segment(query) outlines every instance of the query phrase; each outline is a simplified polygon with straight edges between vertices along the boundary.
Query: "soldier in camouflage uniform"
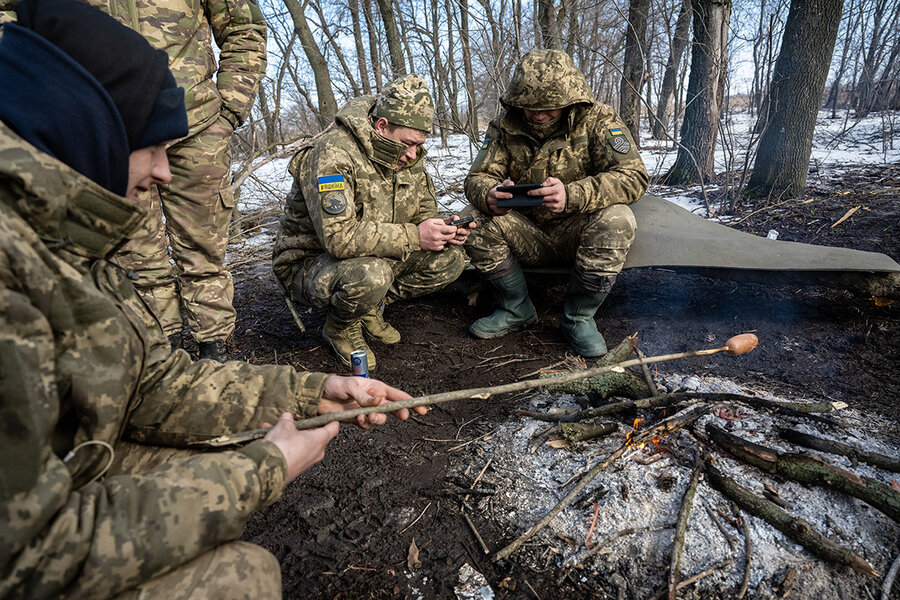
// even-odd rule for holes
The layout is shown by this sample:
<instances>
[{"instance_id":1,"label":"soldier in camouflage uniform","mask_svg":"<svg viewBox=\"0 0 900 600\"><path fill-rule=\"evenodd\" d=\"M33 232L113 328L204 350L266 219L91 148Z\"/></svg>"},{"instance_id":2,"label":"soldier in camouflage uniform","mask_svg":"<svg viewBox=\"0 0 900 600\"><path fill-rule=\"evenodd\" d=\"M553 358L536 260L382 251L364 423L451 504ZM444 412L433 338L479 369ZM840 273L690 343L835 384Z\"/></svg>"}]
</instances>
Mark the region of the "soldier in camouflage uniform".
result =
<instances>
[{"instance_id":1,"label":"soldier in camouflage uniform","mask_svg":"<svg viewBox=\"0 0 900 600\"><path fill-rule=\"evenodd\" d=\"M575 263L563 303L561 330L576 352L590 358L608 351L593 316L605 299L633 241L636 223L628 205L638 200L649 184L645 168L627 129L611 107L595 101L586 80L565 52L554 50L535 50L523 56L501 101L505 109L489 126L484 143L465 181L465 194L471 206L467 209L479 225L465 246L471 261L495 291L500 304L496 312L473 323L469 331L478 338L495 338L538 321L520 266L546 266ZM513 197L496 189L500 185L515 184L543 184L528 195L542 198L541 206L515 209L497 208L497 200Z\"/></svg>"},{"instance_id":2,"label":"soldier in camouflage uniform","mask_svg":"<svg viewBox=\"0 0 900 600\"><path fill-rule=\"evenodd\" d=\"M339 111L333 125L303 148L292 158L289 168L294 180L274 249L274 271L294 301L327 310L323 337L347 368L352 350L367 350L370 369L374 369L377 361L362 335L390 344L400 341L400 333L382 319L383 304L435 291L458 278L465 264L462 248L470 229L447 226L438 214L433 183L425 169L423 143L432 127L433 103L423 79L413 74L386 85L378 97L362 96L352 100Z\"/></svg>"},{"instance_id":3,"label":"soldier in camouflage uniform","mask_svg":"<svg viewBox=\"0 0 900 600\"><path fill-rule=\"evenodd\" d=\"M120 262L140 276L134 284L159 318L174 347L181 347L183 322L180 307L184 308L191 331L199 344L200 357L225 359L225 340L232 334L235 324L232 276L224 265L230 219L234 205L230 176L232 132L249 116L265 67L266 23L255 0L86 0L144 36L154 47L168 52L170 67L179 85L184 88L190 133L167 149L173 181L142 196L150 217L121 253ZM220 50L218 67L212 50L212 37ZM169 257L169 248L178 272L178 286Z\"/></svg>"},{"instance_id":4,"label":"soldier in camouflage uniform","mask_svg":"<svg viewBox=\"0 0 900 600\"><path fill-rule=\"evenodd\" d=\"M237 541L250 514L276 501L289 480L320 458L337 425L299 433L292 424L292 415L299 417L407 396L377 381L297 372L286 366L256 366L238 362L192 361L184 350L172 351L158 321L135 291L128 273L114 258L114 252L141 223L145 214L137 205L137 192L169 179L164 141L187 132L182 93L167 69L166 53L151 49L142 38L91 7L73 0L22 0L18 25L5 25L0 43L0 199L0 489L0 598L46 598L280 598L280 572L276 559L260 547ZM122 437L146 444L182 446L227 432L259 427L263 422L278 423L265 438L238 450L201 454L168 462L139 476L102 477Z\"/></svg>"}]
</instances>

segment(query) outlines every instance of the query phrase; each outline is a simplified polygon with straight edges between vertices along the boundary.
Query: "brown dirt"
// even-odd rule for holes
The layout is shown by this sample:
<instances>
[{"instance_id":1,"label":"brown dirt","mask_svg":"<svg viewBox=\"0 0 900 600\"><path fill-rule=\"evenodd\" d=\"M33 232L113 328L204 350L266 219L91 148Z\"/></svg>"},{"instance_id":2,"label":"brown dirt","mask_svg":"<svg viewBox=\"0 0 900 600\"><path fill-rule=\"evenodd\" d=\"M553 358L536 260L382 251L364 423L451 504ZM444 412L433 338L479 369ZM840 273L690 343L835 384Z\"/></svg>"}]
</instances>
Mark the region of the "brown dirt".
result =
<instances>
[{"instance_id":1,"label":"brown dirt","mask_svg":"<svg viewBox=\"0 0 900 600\"><path fill-rule=\"evenodd\" d=\"M616 597L608 573L583 582L557 581L558 572L522 568L513 560L494 565L483 554L452 498L426 497L422 491L442 489L449 474L464 472L467 464L482 465L467 448L450 449L488 433L519 408L516 398L502 397L485 401L462 401L437 407L425 417L404 423L394 422L367 433L345 425L323 461L290 485L281 501L251 519L244 537L269 549L281 560L286 598L452 598L459 568L466 561L484 574L498 598L534 598L529 586L542 598L595 598ZM740 357L713 357L659 365L659 371L718 375L790 396L838 400L898 422L900 303L879 308L870 300L827 288L744 284L642 268L624 272L600 313L600 328L612 343L636 331L646 355L710 347L739 332L754 331L760 339L759 349ZM470 307L460 290L475 282L466 278L452 292L389 307L385 316L404 336L397 346L372 345L380 364L374 375L415 395L510 382L564 358L567 348L557 330L564 277L530 275L529 284L541 320L538 325L498 340L475 340L466 334L467 324L490 311L489 301ZM760 235L777 228L781 239L880 251L900 260L900 209L896 196L899 168L860 170L840 186L810 190L811 203L788 202L750 217L738 227ZM286 309L266 264L258 264L238 273L235 302L239 319L232 345L235 356L259 363L289 363L300 369L342 372L340 365L317 341L324 315L313 312L304 316L311 335L300 334ZM490 550L498 550L520 532L505 532L490 522L475 521ZM407 578L407 550L415 537L423 566L413 581ZM864 205L840 227L830 228L849 208ZM455 482L468 486L477 474L477 467L467 480ZM746 215L761 206L746 205L741 207Z\"/></svg>"}]
</instances>

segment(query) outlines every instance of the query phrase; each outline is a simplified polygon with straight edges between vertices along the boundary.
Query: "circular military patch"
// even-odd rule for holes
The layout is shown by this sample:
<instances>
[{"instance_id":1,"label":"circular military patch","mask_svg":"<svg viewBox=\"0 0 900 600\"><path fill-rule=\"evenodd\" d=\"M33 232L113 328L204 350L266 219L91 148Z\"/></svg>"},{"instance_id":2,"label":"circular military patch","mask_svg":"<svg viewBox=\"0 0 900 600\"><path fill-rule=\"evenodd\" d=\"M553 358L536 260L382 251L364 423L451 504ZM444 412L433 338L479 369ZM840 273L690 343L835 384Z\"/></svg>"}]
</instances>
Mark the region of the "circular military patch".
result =
<instances>
[{"instance_id":1,"label":"circular military patch","mask_svg":"<svg viewBox=\"0 0 900 600\"><path fill-rule=\"evenodd\" d=\"M610 138L610 144L615 151L619 153L626 154L631 151L631 145L625 135L615 135Z\"/></svg>"},{"instance_id":2,"label":"circular military patch","mask_svg":"<svg viewBox=\"0 0 900 600\"><path fill-rule=\"evenodd\" d=\"M341 214L347 207L347 200L343 192L337 191L333 191L327 193L322 196L322 205L323 209L327 214L336 215Z\"/></svg>"}]
</instances>

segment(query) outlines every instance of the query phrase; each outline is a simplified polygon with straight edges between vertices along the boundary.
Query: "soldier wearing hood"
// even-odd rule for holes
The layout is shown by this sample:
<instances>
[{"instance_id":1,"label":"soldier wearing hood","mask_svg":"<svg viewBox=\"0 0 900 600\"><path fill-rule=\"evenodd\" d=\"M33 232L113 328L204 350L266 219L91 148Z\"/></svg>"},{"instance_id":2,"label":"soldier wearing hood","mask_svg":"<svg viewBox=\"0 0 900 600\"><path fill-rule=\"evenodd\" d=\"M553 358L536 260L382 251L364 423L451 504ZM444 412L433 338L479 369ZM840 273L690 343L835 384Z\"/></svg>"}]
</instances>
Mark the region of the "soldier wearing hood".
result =
<instances>
[{"instance_id":1,"label":"soldier wearing hood","mask_svg":"<svg viewBox=\"0 0 900 600\"><path fill-rule=\"evenodd\" d=\"M424 167L424 142L432 127L434 107L424 80L414 74L389 83L378 96L361 96L350 101L338 112L332 126L296 153L288 167L295 180L286 204L274 250L273 269L293 301L327 310L323 337L348 369L352 350L367 350L370 370L378 364L363 335L390 345L400 341L400 332L383 320L383 305L434 291L457 279L464 266L465 256L461 248L468 236L469 228L448 226L438 213L433 182Z\"/></svg>"},{"instance_id":2,"label":"soldier wearing hood","mask_svg":"<svg viewBox=\"0 0 900 600\"><path fill-rule=\"evenodd\" d=\"M638 200L648 187L648 175L628 130L612 108L595 100L586 79L566 53L556 50L535 50L523 56L501 101L505 110L489 125L484 143L465 181L465 194L471 206L462 214L472 214L480 227L473 231L465 248L472 262L495 292L500 305L492 314L473 323L469 331L478 338L495 338L538 321L520 266L574 265L563 303L562 332L578 355L593 357L607 353L605 342L593 317L610 290L634 239L636 224L629 205ZM543 199L540 206L514 209L499 208L496 201L513 196L497 190L498 185L533 183L543 186L527 194Z\"/></svg>"}]
</instances>

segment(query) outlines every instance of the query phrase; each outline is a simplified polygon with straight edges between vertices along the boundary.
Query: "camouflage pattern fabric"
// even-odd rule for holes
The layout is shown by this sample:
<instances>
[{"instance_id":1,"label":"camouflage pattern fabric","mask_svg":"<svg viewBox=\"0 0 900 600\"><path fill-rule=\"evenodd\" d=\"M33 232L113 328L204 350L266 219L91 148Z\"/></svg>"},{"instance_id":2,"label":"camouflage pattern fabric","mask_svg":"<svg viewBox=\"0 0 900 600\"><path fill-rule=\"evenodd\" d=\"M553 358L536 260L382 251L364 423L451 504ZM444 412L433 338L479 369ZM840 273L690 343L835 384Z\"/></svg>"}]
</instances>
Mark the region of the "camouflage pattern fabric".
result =
<instances>
[{"instance_id":1,"label":"camouflage pattern fabric","mask_svg":"<svg viewBox=\"0 0 900 600\"><path fill-rule=\"evenodd\" d=\"M275 445L263 439L236 451L203 454L168 462L139 476L117 476L90 483L108 464L108 451L98 444L78 446L93 439L114 445L122 437L148 444L181 446L227 432L250 429L275 420L286 410L303 419L315 414L327 374L297 372L288 367L251 365L238 362L192 361L183 350L172 352L157 320L134 290L129 273L108 257L143 220L143 212L20 139L7 126L0 124L0 353L0 398L16 400L0 403L0 422L8 424L0 434L0 573L0 598L104 598L114 596L186 563L219 545L237 539L251 513L277 500L285 484L285 461Z\"/></svg>"},{"instance_id":2,"label":"camouflage pattern fabric","mask_svg":"<svg viewBox=\"0 0 900 600\"><path fill-rule=\"evenodd\" d=\"M281 598L281 576L279 562L272 554L258 546L243 542L231 542L203 554L186 564L115 597L115 600L269 600Z\"/></svg>"},{"instance_id":3,"label":"camouflage pattern fabric","mask_svg":"<svg viewBox=\"0 0 900 600\"><path fill-rule=\"evenodd\" d=\"M528 53L517 67L503 99L505 110L489 124L485 140L465 181L466 198L482 215L466 246L475 266L483 271L499 263L507 249L498 247L491 257L479 245L487 242L491 230L512 232L513 225L493 227L492 222L505 219L490 212L487 203L488 192L508 178L516 183L541 183L549 176L559 178L566 186L567 202L563 213L554 214L541 207L515 209L506 216L516 213L552 238L564 230L583 230L585 226L578 220L568 228L562 223L579 215L596 213L612 206L633 204L647 190L648 178L643 162L627 129L611 107L593 100L583 74L575 68L569 56L559 50L537 50ZM592 227L605 223L611 229L594 237L603 243L577 256L593 271L619 271L625 254L611 251L606 258L599 258L597 248L620 251L633 241L633 217L617 209L614 217L601 217ZM559 121L540 132L525 120L523 110L550 110L564 107ZM559 256L572 254L561 239L557 252ZM507 239L514 251L519 244Z\"/></svg>"},{"instance_id":4,"label":"camouflage pattern fabric","mask_svg":"<svg viewBox=\"0 0 900 600\"><path fill-rule=\"evenodd\" d=\"M416 75L408 75L386 85L377 97L373 110L373 117L387 119L390 123L415 129L430 133L433 125L434 105L426 84L422 78Z\"/></svg>"},{"instance_id":5,"label":"camouflage pattern fabric","mask_svg":"<svg viewBox=\"0 0 900 600\"><path fill-rule=\"evenodd\" d=\"M233 279L224 264L230 219L234 202L230 186L231 139L232 125L222 116L201 131L170 146L167 151L173 182L140 195L148 216L141 228L118 254L122 266L137 273L136 287L158 317L167 336L183 328L178 292L168 250L169 246L177 270L180 296L191 330L198 341L225 339L233 333L236 313L233 308Z\"/></svg>"},{"instance_id":6,"label":"camouflage pattern fabric","mask_svg":"<svg viewBox=\"0 0 900 600\"><path fill-rule=\"evenodd\" d=\"M513 210L502 216L489 217L471 206L464 210L463 215L474 217L479 226L471 232L465 247L473 265L481 272L502 275L502 265L515 264L510 257L525 266L538 267L574 264L577 272L591 279L614 276L620 272L624 264L627 252L635 238L636 222L630 207L623 204L616 204L596 212L576 214L567 219L551 221L541 228L519 212Z\"/></svg>"},{"instance_id":7,"label":"camouflage pattern fabric","mask_svg":"<svg viewBox=\"0 0 900 600\"><path fill-rule=\"evenodd\" d=\"M308 267L298 272L290 288L293 297L304 304L318 308L327 308L340 324L350 324L382 304L419 296L444 287L458 277L465 265L465 254L459 246L451 246L441 252L415 251L405 261L370 257L364 257L339 260L328 254L322 254L312 260Z\"/></svg>"},{"instance_id":8,"label":"camouflage pattern fabric","mask_svg":"<svg viewBox=\"0 0 900 600\"><path fill-rule=\"evenodd\" d=\"M425 150L420 147L418 157L398 170L397 163L408 147L376 133L371 122L376 97L362 96L350 101L337 113L335 124L293 156L289 168L295 182L287 199L273 254L273 269L287 288L302 292L294 300L318 305L331 288L345 278L335 270L331 281L320 286L313 281L310 272L313 266L322 274L331 268L327 259L315 260L324 254L339 261L365 258L386 260L355 263L369 265L366 276L371 278L371 292L362 303L375 306L374 298L385 289L384 280L388 275L400 277L393 287L398 298L433 291L455 279L463 269L463 261L452 248L444 250L448 257L424 261L417 258L407 266L396 265L389 261L405 263L421 251L417 225L428 218L439 217L433 184L423 165ZM439 265L448 269L442 276L421 273L417 280L409 269L432 269ZM362 308L350 305L340 310L343 315L355 314Z\"/></svg>"}]
</instances>

